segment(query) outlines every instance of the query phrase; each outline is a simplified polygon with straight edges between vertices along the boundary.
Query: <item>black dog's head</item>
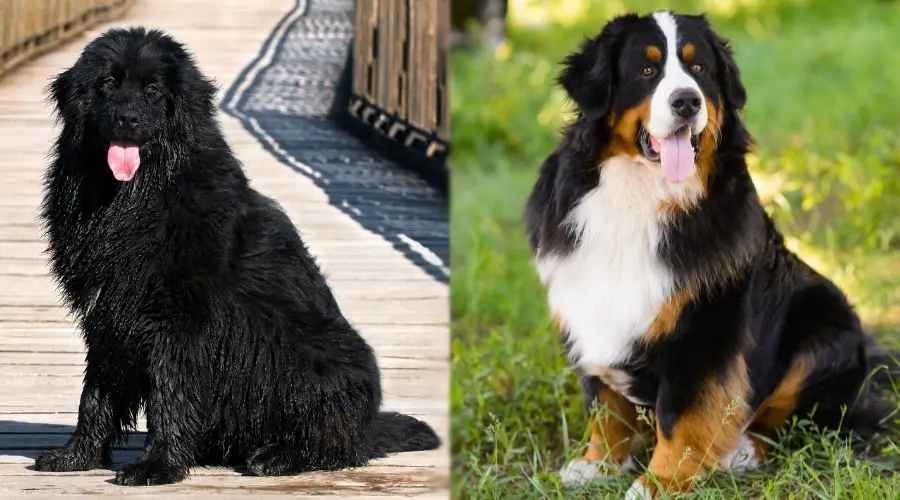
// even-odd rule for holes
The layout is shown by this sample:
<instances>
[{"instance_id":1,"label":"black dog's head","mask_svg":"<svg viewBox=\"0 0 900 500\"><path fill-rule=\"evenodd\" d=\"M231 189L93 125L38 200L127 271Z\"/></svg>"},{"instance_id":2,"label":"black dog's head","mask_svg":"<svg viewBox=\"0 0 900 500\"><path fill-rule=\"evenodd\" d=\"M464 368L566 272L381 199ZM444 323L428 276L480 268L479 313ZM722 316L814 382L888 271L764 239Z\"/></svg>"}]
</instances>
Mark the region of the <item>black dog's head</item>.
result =
<instances>
[{"instance_id":1,"label":"black dog's head","mask_svg":"<svg viewBox=\"0 0 900 500\"><path fill-rule=\"evenodd\" d=\"M578 51L567 58L558 80L578 107L581 115L589 120L607 124L609 132L608 156L625 155L659 166L669 182L681 182L695 173L698 156L708 158L716 148L724 121L736 118L746 101L746 94L728 44L712 30L705 17L677 15L670 12L657 12L646 16L626 15L611 20L596 37L586 41Z\"/></svg>"},{"instance_id":2,"label":"black dog's head","mask_svg":"<svg viewBox=\"0 0 900 500\"><path fill-rule=\"evenodd\" d=\"M214 85L199 72L192 58L182 45L160 31L134 28L110 30L88 44L75 64L55 78L48 89L62 123L65 145L82 148L79 154L91 156L104 154L114 177L121 181L131 181L143 159L163 157L175 140L182 145L214 119Z\"/></svg>"}]
</instances>

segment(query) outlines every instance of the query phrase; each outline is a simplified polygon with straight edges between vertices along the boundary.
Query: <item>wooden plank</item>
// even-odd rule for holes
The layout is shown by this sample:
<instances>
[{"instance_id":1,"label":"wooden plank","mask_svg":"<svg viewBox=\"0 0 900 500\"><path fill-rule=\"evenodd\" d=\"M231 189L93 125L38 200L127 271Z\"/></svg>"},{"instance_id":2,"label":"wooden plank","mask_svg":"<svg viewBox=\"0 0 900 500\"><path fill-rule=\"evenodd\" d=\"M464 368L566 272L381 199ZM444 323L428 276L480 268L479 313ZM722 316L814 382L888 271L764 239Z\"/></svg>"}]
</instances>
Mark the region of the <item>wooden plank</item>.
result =
<instances>
[{"instance_id":1,"label":"wooden plank","mask_svg":"<svg viewBox=\"0 0 900 500\"><path fill-rule=\"evenodd\" d=\"M130 462L137 458L141 448L135 447L115 448L112 454L112 463L109 467L87 471L80 471L76 473L41 473L34 471L30 468L35 458L44 449L21 448L8 455L0 455L0 477L29 475L60 476L86 475L96 477L111 476L111 471L117 470L122 464ZM430 469L436 473L440 473L441 461L430 458L426 452L410 452L372 461L366 469L372 468L376 471L384 471L388 473L407 473L418 467ZM244 475L244 471L229 467L215 466L199 466L192 469L191 476L227 476L238 477ZM402 457L406 461L396 461Z\"/></svg>"},{"instance_id":2,"label":"wooden plank","mask_svg":"<svg viewBox=\"0 0 900 500\"><path fill-rule=\"evenodd\" d=\"M373 324L366 322L364 317L359 321L354 321L354 325L366 335L378 336L383 335L389 335L393 337L404 337L403 342L408 342L407 336L416 337L421 337L429 342L432 336L439 335L446 333L446 325L387 325ZM37 326L32 323L26 323L6 322L1 330L4 339L14 339L18 338L29 339L45 338L54 340L62 337L71 335L80 339L73 325L57 325L53 324L42 327Z\"/></svg>"},{"instance_id":3,"label":"wooden plank","mask_svg":"<svg viewBox=\"0 0 900 500\"><path fill-rule=\"evenodd\" d=\"M389 357L408 357L416 359L447 359L449 355L449 346L436 346L416 336L407 336L405 341L397 342L388 336L382 341L371 335L366 335L370 340L379 344L379 355ZM20 338L7 338L0 347L3 352L36 353L41 352L71 353L81 355L84 351L83 344L80 338L73 335L65 338L54 339L50 341L38 339Z\"/></svg>"},{"instance_id":4,"label":"wooden plank","mask_svg":"<svg viewBox=\"0 0 900 500\"><path fill-rule=\"evenodd\" d=\"M87 474L58 474L36 473L0 476L15 481L17 488L12 491L5 481L0 487L0 498L11 498L4 495L16 492L27 491L29 495L49 494L82 495L87 494L105 497L113 493L127 498L135 494L156 498L170 498L174 495L182 498L195 492L227 498L239 494L274 493L289 494L294 499L298 494L312 496L333 495L336 490L345 495L353 494L380 495L387 497L406 496L412 494L437 493L437 490L447 488L449 482L447 473L436 468L420 467L415 469L373 466L353 470L332 472L320 472L284 477L247 477L238 475L196 474L183 483L147 488L122 488L103 480L113 476L112 472ZM0 472L22 470L13 466L2 466Z\"/></svg>"},{"instance_id":5,"label":"wooden plank","mask_svg":"<svg viewBox=\"0 0 900 500\"><path fill-rule=\"evenodd\" d=\"M61 298L57 292L56 284L46 273L45 265L40 266L39 271L44 274L31 276L13 275L7 275L3 273L3 261L0 261L0 275L7 285L0 289L0 303L11 305L36 305L59 306ZM428 300L446 301L446 296L438 291L417 291L415 287L406 282L398 280L365 287L349 288L342 293L339 300L343 303L349 303L357 299L363 299L368 302L381 302L404 301L412 307L419 307L412 302ZM373 296L371 286L378 286L379 296Z\"/></svg>"},{"instance_id":6,"label":"wooden plank","mask_svg":"<svg viewBox=\"0 0 900 500\"><path fill-rule=\"evenodd\" d=\"M0 366L35 365L48 366L56 365L83 366L83 355L79 353L30 352L0 351ZM440 359L402 356L394 357L376 353L379 364L383 370L439 370L447 366L447 359Z\"/></svg>"},{"instance_id":7,"label":"wooden plank","mask_svg":"<svg viewBox=\"0 0 900 500\"><path fill-rule=\"evenodd\" d=\"M41 413L27 413L5 414L0 421L0 455L7 449L36 447L33 443L20 446L13 446L7 439L7 435L33 435L58 434L67 436L71 434L77 421L77 413L73 412L51 414ZM449 424L449 416L439 417L428 417L420 413L410 413L414 416L429 418L429 423L437 428L447 428ZM410 464L420 463L424 459L415 455L398 454L394 456L399 463L408 463L404 460L410 460ZM141 412L135 431L141 433L146 432L145 418ZM439 455L431 454L426 454L425 460L442 459Z\"/></svg>"},{"instance_id":8,"label":"wooden plank","mask_svg":"<svg viewBox=\"0 0 900 500\"><path fill-rule=\"evenodd\" d=\"M342 301L341 308L353 324L352 318L358 316L365 317L368 322L375 324L385 324L426 325L441 324L446 322L446 311L437 310L433 303L446 304L446 299L423 299L420 306L413 304L404 304L405 301L394 301L388 305L374 301ZM0 305L0 326L2 322L19 321L70 321L67 309L61 306L42 305Z\"/></svg>"},{"instance_id":9,"label":"wooden plank","mask_svg":"<svg viewBox=\"0 0 900 500\"><path fill-rule=\"evenodd\" d=\"M0 420L4 420L14 414L44 412L49 414L64 413L76 414L78 405L78 394L43 394L30 392L17 394L0 401ZM429 414L442 415L446 413L447 401L445 390L436 390L433 394L437 397L424 397L420 396L406 397L399 395L385 394L383 408L387 411L396 411L409 414L417 414L424 420L430 421ZM445 373L430 373L429 376L445 379L449 376L449 371ZM446 437L439 433L446 444ZM440 397L442 392L444 397Z\"/></svg>"},{"instance_id":10,"label":"wooden plank","mask_svg":"<svg viewBox=\"0 0 900 500\"><path fill-rule=\"evenodd\" d=\"M11 457L4 463L26 463L29 457L33 460L34 456L44 450L62 447L68 440L72 431L70 426L67 432L51 432L43 433L37 432L0 434L0 456L7 456ZM445 457L425 452L399 453L387 458L386 462L398 467L413 467L418 465L424 467L440 467L445 461ZM143 432L139 432L128 436L124 443L119 444L114 447L114 460L124 461L128 460L115 455L123 454L115 452L142 450L147 435Z\"/></svg>"}]
</instances>

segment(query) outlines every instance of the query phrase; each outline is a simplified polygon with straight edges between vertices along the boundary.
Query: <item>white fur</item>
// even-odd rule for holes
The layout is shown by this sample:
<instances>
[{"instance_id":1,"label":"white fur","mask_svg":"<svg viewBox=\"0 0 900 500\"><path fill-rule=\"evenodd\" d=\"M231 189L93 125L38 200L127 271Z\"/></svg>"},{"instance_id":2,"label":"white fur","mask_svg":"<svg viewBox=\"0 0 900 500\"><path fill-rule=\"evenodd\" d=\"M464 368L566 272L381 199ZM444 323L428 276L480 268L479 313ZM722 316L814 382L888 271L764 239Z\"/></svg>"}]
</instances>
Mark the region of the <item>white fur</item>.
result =
<instances>
[{"instance_id":1,"label":"white fur","mask_svg":"<svg viewBox=\"0 0 900 500\"><path fill-rule=\"evenodd\" d=\"M753 441L745 434L742 433L740 434L736 448L724 455L719 461L719 470L726 471L744 471L758 468L760 464Z\"/></svg>"},{"instance_id":2,"label":"white fur","mask_svg":"<svg viewBox=\"0 0 900 500\"><path fill-rule=\"evenodd\" d=\"M549 307L560 318L568 333L571 344L571 361L580 365L589 373L603 375L611 365L627 360L631 354L633 343L647 331L665 301L673 291L673 276L656 256L666 215L658 209L661 202L678 199L688 202L696 200L703 189L696 176L680 184L668 183L659 171L659 167L640 158L628 158L620 156L609 160L600 167L600 182L598 187L586 194L570 214L567 221L581 236L573 252L563 257L553 254L537 256L536 265L548 292Z\"/></svg>"},{"instance_id":3,"label":"white fur","mask_svg":"<svg viewBox=\"0 0 900 500\"><path fill-rule=\"evenodd\" d=\"M603 461L591 461L576 459L567 463L560 472L560 478L564 486L574 486L583 485L595 481L601 481L607 479L615 472L632 472L636 470L636 464L630 455L626 461L619 466L612 466Z\"/></svg>"},{"instance_id":4,"label":"white fur","mask_svg":"<svg viewBox=\"0 0 900 500\"><path fill-rule=\"evenodd\" d=\"M678 50L678 31L675 17L669 12L662 11L654 13L653 17L661 30L666 40L666 57L663 67L663 76L653 94L650 109L650 119L647 128L651 135L658 138L667 137L676 131L676 123L679 119L673 112L669 103L670 96L677 90L688 88L696 91L701 97L703 94L696 80L685 71ZM698 134L707 126L708 116L705 99L703 99L700 110L695 119L695 126L691 128L694 135Z\"/></svg>"},{"instance_id":5,"label":"white fur","mask_svg":"<svg viewBox=\"0 0 900 500\"><path fill-rule=\"evenodd\" d=\"M640 481L635 481L626 493L625 500L652 500L653 496L649 488Z\"/></svg>"},{"instance_id":6,"label":"white fur","mask_svg":"<svg viewBox=\"0 0 900 500\"><path fill-rule=\"evenodd\" d=\"M610 472L606 463L601 461L573 460L565 465L560 471L560 479L564 486L577 486L596 481L601 481L611 476Z\"/></svg>"},{"instance_id":7,"label":"white fur","mask_svg":"<svg viewBox=\"0 0 900 500\"><path fill-rule=\"evenodd\" d=\"M615 392L625 396L628 400L637 405L649 405L651 402L640 400L629 394L628 389L631 385L632 379L626 371L613 368L602 368L595 366L584 367L590 375L595 375L601 378L605 384Z\"/></svg>"}]
</instances>

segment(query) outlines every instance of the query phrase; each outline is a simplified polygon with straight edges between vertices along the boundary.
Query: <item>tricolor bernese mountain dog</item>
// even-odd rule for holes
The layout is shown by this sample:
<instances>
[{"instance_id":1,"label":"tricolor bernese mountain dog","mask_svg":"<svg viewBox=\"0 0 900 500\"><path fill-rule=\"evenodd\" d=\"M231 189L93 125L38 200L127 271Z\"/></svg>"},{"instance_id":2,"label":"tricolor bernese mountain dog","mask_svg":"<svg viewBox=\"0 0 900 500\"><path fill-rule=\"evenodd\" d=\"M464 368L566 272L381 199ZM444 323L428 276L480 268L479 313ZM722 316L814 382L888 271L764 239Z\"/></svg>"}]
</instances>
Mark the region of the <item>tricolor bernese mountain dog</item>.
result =
<instances>
[{"instance_id":1,"label":"tricolor bernese mountain dog","mask_svg":"<svg viewBox=\"0 0 900 500\"><path fill-rule=\"evenodd\" d=\"M859 430L876 428L886 403L873 395L870 375L878 361L891 359L863 331L857 315L841 290L786 248L783 238L763 209L744 160L753 143L739 113L748 98L728 42L715 33L705 17L656 12L645 16L631 14L617 17L566 59L558 81L578 107L575 119L565 127L556 150L545 160L529 199L525 217L536 268L547 291L549 306L569 357L577 369L588 408L598 404L605 408L593 423L590 444L584 456L567 464L561 473L564 484L588 481L631 466L630 440L641 431L638 407L653 409L657 442L646 470L627 493L626 498L647 498L684 491L712 468L737 470L755 467L765 459L768 438L792 415L808 416L815 407L814 422Z\"/></svg>"}]
</instances>

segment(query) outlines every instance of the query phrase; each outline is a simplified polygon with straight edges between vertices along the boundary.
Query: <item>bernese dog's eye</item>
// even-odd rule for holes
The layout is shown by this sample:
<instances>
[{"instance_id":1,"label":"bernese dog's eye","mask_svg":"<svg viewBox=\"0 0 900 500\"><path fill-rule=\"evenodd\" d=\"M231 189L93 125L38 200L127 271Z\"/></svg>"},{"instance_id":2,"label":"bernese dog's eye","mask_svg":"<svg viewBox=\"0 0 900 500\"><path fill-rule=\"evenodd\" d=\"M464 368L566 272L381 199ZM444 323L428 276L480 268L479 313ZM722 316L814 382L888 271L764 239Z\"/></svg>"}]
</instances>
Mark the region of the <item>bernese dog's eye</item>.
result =
<instances>
[{"instance_id":1,"label":"bernese dog's eye","mask_svg":"<svg viewBox=\"0 0 900 500\"><path fill-rule=\"evenodd\" d=\"M147 84L144 89L144 93L150 95L154 94L159 90L157 85L155 84Z\"/></svg>"},{"instance_id":2,"label":"bernese dog's eye","mask_svg":"<svg viewBox=\"0 0 900 500\"><path fill-rule=\"evenodd\" d=\"M114 77L110 76L110 77L105 78L102 83L102 87L105 89L111 89L115 87L116 81Z\"/></svg>"},{"instance_id":3,"label":"bernese dog's eye","mask_svg":"<svg viewBox=\"0 0 900 500\"><path fill-rule=\"evenodd\" d=\"M699 74L703 72L704 71L704 67L702 65L698 64L692 64L690 68L693 73L695 74Z\"/></svg>"},{"instance_id":4,"label":"bernese dog's eye","mask_svg":"<svg viewBox=\"0 0 900 500\"><path fill-rule=\"evenodd\" d=\"M651 77L655 75L657 71L655 66L651 65L648 64L641 69L641 74L645 77Z\"/></svg>"}]
</instances>

